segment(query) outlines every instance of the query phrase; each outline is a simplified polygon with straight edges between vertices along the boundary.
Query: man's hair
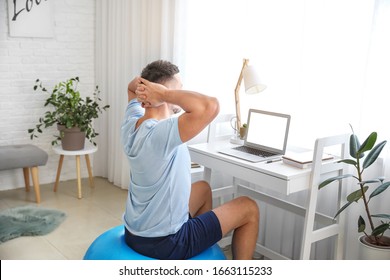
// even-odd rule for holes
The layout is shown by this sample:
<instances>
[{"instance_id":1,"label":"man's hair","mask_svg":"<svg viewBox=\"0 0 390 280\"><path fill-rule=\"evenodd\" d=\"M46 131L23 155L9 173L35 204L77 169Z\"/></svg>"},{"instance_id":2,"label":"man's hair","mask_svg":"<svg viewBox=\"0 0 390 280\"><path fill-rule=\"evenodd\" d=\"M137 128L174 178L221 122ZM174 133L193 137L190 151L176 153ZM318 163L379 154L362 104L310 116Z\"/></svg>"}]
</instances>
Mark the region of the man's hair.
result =
<instances>
[{"instance_id":1,"label":"man's hair","mask_svg":"<svg viewBox=\"0 0 390 280\"><path fill-rule=\"evenodd\" d=\"M179 73L179 68L175 65L168 61L162 60L159 60L152 62L145 67L142 71L141 73L141 77L155 83L163 83L167 81L172 79L175 74Z\"/></svg>"}]
</instances>

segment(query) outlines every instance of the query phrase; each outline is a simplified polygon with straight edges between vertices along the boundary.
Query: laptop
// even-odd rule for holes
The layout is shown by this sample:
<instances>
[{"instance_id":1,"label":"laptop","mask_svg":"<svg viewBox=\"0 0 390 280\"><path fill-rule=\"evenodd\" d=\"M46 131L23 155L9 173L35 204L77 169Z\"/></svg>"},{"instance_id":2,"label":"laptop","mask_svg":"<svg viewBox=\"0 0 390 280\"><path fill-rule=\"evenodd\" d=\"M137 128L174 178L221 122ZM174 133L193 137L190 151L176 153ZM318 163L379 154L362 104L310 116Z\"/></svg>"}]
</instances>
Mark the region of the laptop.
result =
<instances>
[{"instance_id":1,"label":"laptop","mask_svg":"<svg viewBox=\"0 0 390 280\"><path fill-rule=\"evenodd\" d=\"M217 151L220 153L253 162L270 161L280 159L285 154L291 117L290 115L253 109L250 109L248 115L248 124L247 133L244 140L244 145L235 147L231 147Z\"/></svg>"}]
</instances>

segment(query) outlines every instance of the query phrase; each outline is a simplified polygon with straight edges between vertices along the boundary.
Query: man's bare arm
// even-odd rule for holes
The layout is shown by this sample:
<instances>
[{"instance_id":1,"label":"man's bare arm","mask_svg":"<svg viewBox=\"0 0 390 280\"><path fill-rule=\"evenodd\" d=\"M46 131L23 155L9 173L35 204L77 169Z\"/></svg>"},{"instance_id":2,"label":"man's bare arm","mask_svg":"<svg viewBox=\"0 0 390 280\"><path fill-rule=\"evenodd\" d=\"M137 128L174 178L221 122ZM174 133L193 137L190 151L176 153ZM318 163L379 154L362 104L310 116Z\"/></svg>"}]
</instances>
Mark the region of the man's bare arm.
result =
<instances>
[{"instance_id":1,"label":"man's bare arm","mask_svg":"<svg viewBox=\"0 0 390 280\"><path fill-rule=\"evenodd\" d=\"M138 100L146 104L145 107L154 107L159 106L164 102L180 106L185 112L180 116L178 121L180 137L183 142L187 142L188 141L200 133L219 113L219 101L215 98L192 91L168 89L162 85L154 83L141 79L143 83L138 86L136 91Z\"/></svg>"},{"instance_id":2,"label":"man's bare arm","mask_svg":"<svg viewBox=\"0 0 390 280\"><path fill-rule=\"evenodd\" d=\"M127 89L128 95L128 101L129 103L132 99L137 98L137 96L135 92L140 81L139 77L135 77L128 85L128 91Z\"/></svg>"}]
</instances>

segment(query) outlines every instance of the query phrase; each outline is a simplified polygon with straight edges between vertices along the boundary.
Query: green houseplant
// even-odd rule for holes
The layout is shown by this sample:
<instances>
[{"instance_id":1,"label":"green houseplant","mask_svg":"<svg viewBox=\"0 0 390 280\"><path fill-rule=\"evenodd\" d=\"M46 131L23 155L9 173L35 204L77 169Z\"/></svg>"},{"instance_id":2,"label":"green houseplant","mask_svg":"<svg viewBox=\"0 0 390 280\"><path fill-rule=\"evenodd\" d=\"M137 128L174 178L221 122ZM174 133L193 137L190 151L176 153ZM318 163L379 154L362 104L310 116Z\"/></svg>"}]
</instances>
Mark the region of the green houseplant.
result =
<instances>
[{"instance_id":1,"label":"green houseplant","mask_svg":"<svg viewBox=\"0 0 390 280\"><path fill-rule=\"evenodd\" d=\"M52 141L52 145L57 145L59 140L63 140L66 132L77 129L83 133L82 140L86 138L95 145L94 138L98 135L93 126L93 119L97 118L103 111L109 108L109 104L100 108L99 102L102 100L98 96L100 92L97 85L93 93L93 98L90 97L82 98L77 88L79 81L79 77L75 77L59 83L55 85L47 99L45 100L44 107L50 107L50 110L45 112L44 116L40 118L37 125L33 128L28 130L31 139L38 137L38 133L43 133L42 128L47 128L57 124L60 131L60 135L55 135L55 140ZM37 79L33 88L36 92L38 89L44 93L48 93L48 90L43 86L41 81Z\"/></svg>"},{"instance_id":2,"label":"green houseplant","mask_svg":"<svg viewBox=\"0 0 390 280\"><path fill-rule=\"evenodd\" d=\"M357 223L358 232L364 234L361 238L363 243L374 245L390 249L390 238L384 234L390 230L390 214L373 214L370 208L371 203L375 203L375 199L389 187L390 182L384 182L384 177L365 179L363 177L364 171L375 162L385 146L387 141L383 141L375 145L377 140L377 133L373 131L361 145L352 128L352 134L350 137L350 153L351 159L345 159L338 161L353 166L356 172L353 174L346 174L330 178L322 182L319 186L320 189L335 181L342 180L348 178L352 178L357 182L355 190L347 196L347 202L336 212L335 218L348 207L359 202L363 202L365 217L359 216ZM369 188L374 188L374 190L369 192Z\"/></svg>"}]
</instances>

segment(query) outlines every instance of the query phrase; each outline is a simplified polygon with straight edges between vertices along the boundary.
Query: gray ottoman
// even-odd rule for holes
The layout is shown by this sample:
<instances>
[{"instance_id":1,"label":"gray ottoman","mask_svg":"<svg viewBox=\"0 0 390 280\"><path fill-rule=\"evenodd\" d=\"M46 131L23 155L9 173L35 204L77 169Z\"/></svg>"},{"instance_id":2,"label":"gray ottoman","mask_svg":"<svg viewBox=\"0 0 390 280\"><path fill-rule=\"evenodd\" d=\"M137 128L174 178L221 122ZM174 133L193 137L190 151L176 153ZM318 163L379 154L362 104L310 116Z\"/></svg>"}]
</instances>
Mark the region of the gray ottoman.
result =
<instances>
[{"instance_id":1,"label":"gray ottoman","mask_svg":"<svg viewBox=\"0 0 390 280\"><path fill-rule=\"evenodd\" d=\"M8 170L12 169L23 168L23 172L24 176L26 191L29 191L30 187L29 176L30 171L31 171L33 182L36 198L36 202L40 204L40 194L39 183L38 166L42 166L46 164L48 159L48 154L41 149L33 145L28 144L24 145L18 145L0 146L0 170Z\"/></svg>"}]
</instances>

